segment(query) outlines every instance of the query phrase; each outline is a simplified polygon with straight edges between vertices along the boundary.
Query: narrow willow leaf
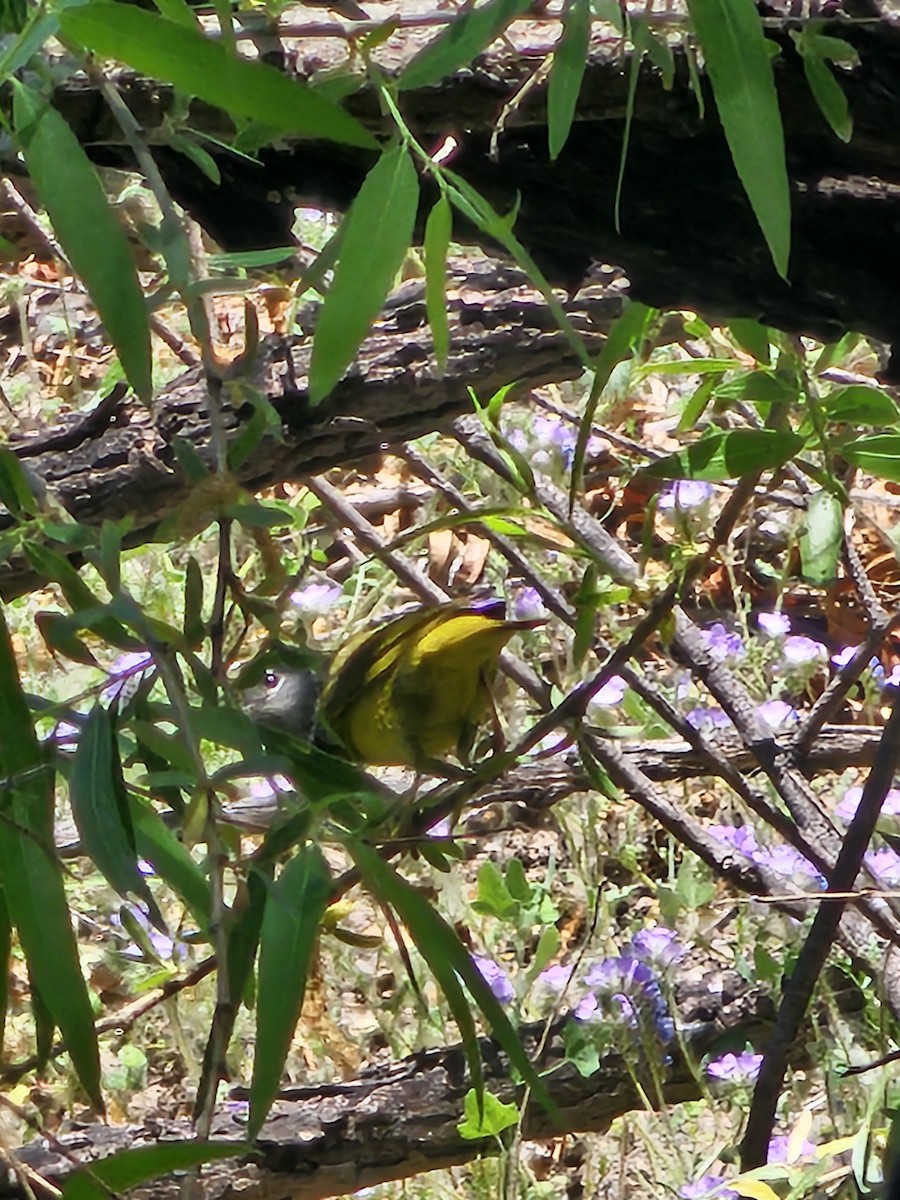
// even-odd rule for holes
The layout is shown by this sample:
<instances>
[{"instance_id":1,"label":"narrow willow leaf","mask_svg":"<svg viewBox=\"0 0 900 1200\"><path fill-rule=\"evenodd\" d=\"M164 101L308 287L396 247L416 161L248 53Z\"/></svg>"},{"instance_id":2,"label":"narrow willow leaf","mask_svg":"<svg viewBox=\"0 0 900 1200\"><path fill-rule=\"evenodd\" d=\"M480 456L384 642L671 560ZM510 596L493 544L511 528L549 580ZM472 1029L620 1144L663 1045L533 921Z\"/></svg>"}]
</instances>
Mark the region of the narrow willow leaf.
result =
<instances>
[{"instance_id":1,"label":"narrow willow leaf","mask_svg":"<svg viewBox=\"0 0 900 1200\"><path fill-rule=\"evenodd\" d=\"M80 733L69 777L69 791L73 814L85 851L113 888L124 898L135 895L145 902L156 924L166 928L148 886L138 867L134 832L111 717L98 702L91 712Z\"/></svg>"},{"instance_id":2,"label":"narrow willow leaf","mask_svg":"<svg viewBox=\"0 0 900 1200\"><path fill-rule=\"evenodd\" d=\"M53 777L33 730L28 707L21 686L5 617L0 607L0 767L0 776L14 783L0 792L0 877L12 921L17 930L29 971L64 1037L79 1080L94 1106L102 1112L99 1057L91 1006L80 965L61 873L53 848Z\"/></svg>"},{"instance_id":3,"label":"narrow willow leaf","mask_svg":"<svg viewBox=\"0 0 900 1200\"><path fill-rule=\"evenodd\" d=\"M634 109L636 93L642 59L645 53L649 36L646 22L638 18L633 18L626 13L626 22L627 36L631 40L633 48L629 58L628 85L626 104L625 120L614 199L614 225L617 233L621 233L620 221L621 201Z\"/></svg>"},{"instance_id":4,"label":"narrow willow leaf","mask_svg":"<svg viewBox=\"0 0 900 1200\"><path fill-rule=\"evenodd\" d=\"M820 110L837 136L846 144L852 138L853 124L846 95L827 64L831 60L853 63L858 60L858 55L850 44L841 40L820 35L810 28L806 28L801 32L791 31L791 35L802 58L806 80Z\"/></svg>"},{"instance_id":5,"label":"narrow willow leaf","mask_svg":"<svg viewBox=\"0 0 900 1200\"><path fill-rule=\"evenodd\" d=\"M262 922L259 957L256 1038L251 1086L248 1137L255 1138L263 1123L276 1093L304 998L309 969L314 955L322 919L331 897L332 879L326 860L317 846L309 845L288 862L269 891Z\"/></svg>"},{"instance_id":6,"label":"narrow willow leaf","mask_svg":"<svg viewBox=\"0 0 900 1200\"><path fill-rule=\"evenodd\" d=\"M40 97L14 81L14 119L16 135L30 177L72 267L84 283L115 348L125 374L139 398L148 402L153 391L148 312L124 232L114 217L95 171L66 121Z\"/></svg>"},{"instance_id":7,"label":"narrow willow leaf","mask_svg":"<svg viewBox=\"0 0 900 1200\"><path fill-rule=\"evenodd\" d=\"M900 434L880 434L861 438L840 446L840 453L852 464L878 477L894 482L900 483Z\"/></svg>"},{"instance_id":8,"label":"narrow willow leaf","mask_svg":"<svg viewBox=\"0 0 900 1200\"><path fill-rule=\"evenodd\" d=\"M740 347L755 358L760 363L765 366L769 366L771 362L771 351L769 331L767 327L752 318L734 318L728 324L729 331Z\"/></svg>"},{"instance_id":9,"label":"narrow willow leaf","mask_svg":"<svg viewBox=\"0 0 900 1200\"><path fill-rule=\"evenodd\" d=\"M432 334L435 356L440 374L445 370L449 354L450 337L446 300L446 271L448 250L452 229L452 208L443 193L432 208L426 223L423 247L424 252L426 311Z\"/></svg>"},{"instance_id":10,"label":"narrow willow leaf","mask_svg":"<svg viewBox=\"0 0 900 1200\"><path fill-rule=\"evenodd\" d=\"M384 153L367 176L345 220L345 233L339 261L317 322L310 366L309 391L313 404L320 402L341 378L382 307L410 244L417 209L419 190L416 172L406 148L398 145Z\"/></svg>"},{"instance_id":11,"label":"narrow willow leaf","mask_svg":"<svg viewBox=\"0 0 900 1200\"><path fill-rule=\"evenodd\" d=\"M34 475L27 471L23 463L13 451L4 446L0 448L0 499L12 515L18 519L27 515L35 515L41 510L37 494L41 486Z\"/></svg>"},{"instance_id":12,"label":"narrow willow leaf","mask_svg":"<svg viewBox=\"0 0 900 1200\"><path fill-rule=\"evenodd\" d=\"M837 388L821 401L822 410L829 421L834 422L881 427L897 423L900 418L900 410L892 396L878 388L863 384L853 384L845 387Z\"/></svg>"},{"instance_id":13,"label":"narrow willow leaf","mask_svg":"<svg viewBox=\"0 0 900 1200\"><path fill-rule=\"evenodd\" d=\"M786 165L783 129L774 82L772 66L755 0L688 0L688 11L701 44L718 111L736 169L768 245L775 269L782 278L787 279L790 248L790 195Z\"/></svg>"},{"instance_id":14,"label":"narrow willow leaf","mask_svg":"<svg viewBox=\"0 0 900 1200\"><path fill-rule=\"evenodd\" d=\"M808 499L805 528L800 540L800 553L803 580L817 586L822 586L835 581L843 536L843 507L838 498L826 491L822 490L811 495Z\"/></svg>"},{"instance_id":15,"label":"narrow willow leaf","mask_svg":"<svg viewBox=\"0 0 900 1200\"><path fill-rule=\"evenodd\" d=\"M0 887L0 1053L2 1053L5 1034L5 1027L9 997L9 962L12 946L12 927L11 918L4 888Z\"/></svg>"},{"instance_id":16,"label":"narrow willow leaf","mask_svg":"<svg viewBox=\"0 0 900 1200\"><path fill-rule=\"evenodd\" d=\"M354 841L348 847L366 883L378 898L394 910L407 927L418 949L430 966L445 994L461 1033L476 1091L483 1091L483 1078L480 1063L480 1053L468 1004L461 1007L457 985L447 986L456 976L463 982L488 1022L492 1032L513 1066L551 1117L556 1114L556 1107L544 1084L527 1055L508 1017L455 931L427 901L369 846Z\"/></svg>"},{"instance_id":17,"label":"narrow willow leaf","mask_svg":"<svg viewBox=\"0 0 900 1200\"><path fill-rule=\"evenodd\" d=\"M186 644L193 649L197 649L202 643L205 633L205 623L203 617L204 583L202 570L196 559L192 557L188 559L185 574L184 600L183 611L183 631Z\"/></svg>"},{"instance_id":18,"label":"narrow willow leaf","mask_svg":"<svg viewBox=\"0 0 900 1200\"><path fill-rule=\"evenodd\" d=\"M134 831L135 848L138 856L150 863L156 874L168 884L185 903L202 929L207 929L211 919L211 901L209 884L203 872L192 858L187 848L166 825L154 808L129 795L129 812Z\"/></svg>"},{"instance_id":19,"label":"narrow willow leaf","mask_svg":"<svg viewBox=\"0 0 900 1200\"><path fill-rule=\"evenodd\" d=\"M564 13L560 39L553 51L551 71L548 86L548 134L550 158L555 160L564 146L570 131L587 62L592 18L590 0L569 0Z\"/></svg>"},{"instance_id":20,"label":"narrow willow leaf","mask_svg":"<svg viewBox=\"0 0 900 1200\"><path fill-rule=\"evenodd\" d=\"M529 9L532 0L489 0L485 4L461 11L447 28L414 57L402 72L398 82L401 90L426 87L454 73L461 67L468 66L477 55L493 42L514 18Z\"/></svg>"},{"instance_id":21,"label":"narrow willow leaf","mask_svg":"<svg viewBox=\"0 0 900 1200\"><path fill-rule=\"evenodd\" d=\"M234 57L225 46L188 27L134 7L99 2L62 10L58 16L64 33L101 56L117 59L153 78L164 81L230 113L262 122L275 129L312 136L360 147L375 148L375 140L356 119L309 88L293 80L268 65Z\"/></svg>"},{"instance_id":22,"label":"narrow willow leaf","mask_svg":"<svg viewBox=\"0 0 900 1200\"><path fill-rule=\"evenodd\" d=\"M645 468L647 474L655 478L672 479L693 479L717 482L740 477L745 474L781 466L801 450L806 439L793 433L771 430L738 430L710 433L685 449L656 462Z\"/></svg>"},{"instance_id":23,"label":"narrow willow leaf","mask_svg":"<svg viewBox=\"0 0 900 1200\"><path fill-rule=\"evenodd\" d=\"M119 1193L143 1183L177 1171L186 1171L201 1164L246 1154L253 1148L248 1143L236 1141L176 1141L172 1140L118 1152L91 1163L89 1168L76 1171L66 1179L62 1194L65 1200L109 1200L110 1193Z\"/></svg>"},{"instance_id":24,"label":"narrow willow leaf","mask_svg":"<svg viewBox=\"0 0 900 1200\"><path fill-rule=\"evenodd\" d=\"M609 331L604 347L594 365L594 375L584 413L580 422L572 468L569 501L571 510L574 504L595 414L604 389L617 365L629 357L643 338L656 310L632 300Z\"/></svg>"}]
</instances>

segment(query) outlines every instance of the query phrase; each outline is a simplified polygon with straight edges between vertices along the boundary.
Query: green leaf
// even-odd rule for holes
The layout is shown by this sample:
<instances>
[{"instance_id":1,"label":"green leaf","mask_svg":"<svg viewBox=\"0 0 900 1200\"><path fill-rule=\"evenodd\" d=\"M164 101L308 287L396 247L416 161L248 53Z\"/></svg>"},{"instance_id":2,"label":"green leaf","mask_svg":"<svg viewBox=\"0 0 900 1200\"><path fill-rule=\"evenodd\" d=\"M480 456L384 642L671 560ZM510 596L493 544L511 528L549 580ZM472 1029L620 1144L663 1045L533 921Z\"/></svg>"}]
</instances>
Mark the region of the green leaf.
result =
<instances>
[{"instance_id":1,"label":"green leaf","mask_svg":"<svg viewBox=\"0 0 900 1200\"><path fill-rule=\"evenodd\" d=\"M183 900L200 926L205 929L209 926L211 918L211 901L209 885L203 872L193 859L185 846L166 825L154 808L129 794L129 810L134 832L135 848L139 857L149 862L155 871Z\"/></svg>"},{"instance_id":2,"label":"green leaf","mask_svg":"<svg viewBox=\"0 0 900 1200\"><path fill-rule=\"evenodd\" d=\"M36 515L40 510L39 503L25 466L15 453L4 445L0 450L0 499L9 511L11 515L19 519L27 515Z\"/></svg>"},{"instance_id":3,"label":"green leaf","mask_svg":"<svg viewBox=\"0 0 900 1200\"><path fill-rule=\"evenodd\" d=\"M762 369L755 369L740 373L727 380L716 384L712 394L716 400L733 401L744 401L754 403L777 403L796 400L798 395L798 386L796 382L785 378L773 371Z\"/></svg>"},{"instance_id":4,"label":"green leaf","mask_svg":"<svg viewBox=\"0 0 900 1200\"><path fill-rule=\"evenodd\" d=\"M30 177L51 220L55 234L73 268L84 283L115 348L125 374L136 394L148 402L153 391L149 323L146 304L125 234L114 217L96 173L67 122L40 97L14 80L14 119L16 135Z\"/></svg>"},{"instance_id":5,"label":"green leaf","mask_svg":"<svg viewBox=\"0 0 900 1200\"><path fill-rule=\"evenodd\" d=\"M843 506L835 496L823 489L809 496L804 532L800 540L800 552L803 580L817 586L822 586L835 580L843 535Z\"/></svg>"},{"instance_id":6,"label":"green leaf","mask_svg":"<svg viewBox=\"0 0 900 1200\"><path fill-rule=\"evenodd\" d=\"M333 282L325 298L315 331L309 378L309 391L313 404L320 402L341 378L382 307L410 244L417 208L419 191L417 174L405 146L398 145L384 153L367 176L345 220L345 233L340 259L335 270Z\"/></svg>"},{"instance_id":7,"label":"green leaf","mask_svg":"<svg viewBox=\"0 0 900 1200\"><path fill-rule=\"evenodd\" d=\"M878 477L894 482L900 483L900 434L883 434L864 437L840 446L840 454L853 465Z\"/></svg>"},{"instance_id":8,"label":"green leaf","mask_svg":"<svg viewBox=\"0 0 900 1200\"><path fill-rule=\"evenodd\" d=\"M800 31L790 30L791 36L802 58L805 76L818 106L836 135L844 142L849 142L852 136L853 124L846 95L827 64L829 60L854 65L858 64L858 55L854 47L843 40L821 35L811 26L806 26Z\"/></svg>"},{"instance_id":9,"label":"green leaf","mask_svg":"<svg viewBox=\"0 0 900 1200\"><path fill-rule=\"evenodd\" d=\"M703 52L718 111L736 169L768 245L775 269L782 278L787 279L790 244L790 195L785 159L784 135L773 77L772 63L754 0L688 0L688 10Z\"/></svg>"},{"instance_id":10,"label":"green leaf","mask_svg":"<svg viewBox=\"0 0 900 1200\"><path fill-rule=\"evenodd\" d=\"M616 366L631 356L645 335L656 310L634 301L630 301L609 332L602 351L596 361L591 388L579 428L572 468L569 500L570 510L574 505L578 486L597 408L603 392Z\"/></svg>"},{"instance_id":11,"label":"green leaf","mask_svg":"<svg viewBox=\"0 0 900 1200\"><path fill-rule=\"evenodd\" d=\"M288 862L269 891L262 922L259 957L256 1040L250 1096L249 1138L255 1138L263 1123L279 1086L282 1071L302 1006L309 969L317 943L321 922L331 897L332 879L326 860L317 846L309 845Z\"/></svg>"},{"instance_id":12,"label":"green leaf","mask_svg":"<svg viewBox=\"0 0 900 1200\"><path fill-rule=\"evenodd\" d=\"M548 109L547 114L550 160L555 160L564 146L570 131L585 70L589 46L592 14L589 0L569 0L564 11L561 36L553 52L547 99Z\"/></svg>"},{"instance_id":13,"label":"green leaf","mask_svg":"<svg viewBox=\"0 0 900 1200\"><path fill-rule=\"evenodd\" d=\"M645 468L646 473L654 478L673 479L693 479L717 482L740 477L749 473L781 466L801 450L804 444L804 438L793 433L770 430L739 430L727 432L712 432L685 449L656 462Z\"/></svg>"},{"instance_id":14,"label":"green leaf","mask_svg":"<svg viewBox=\"0 0 900 1200\"><path fill-rule=\"evenodd\" d=\"M141 649L141 644L126 631L93 594L67 558L41 543L28 541L24 547L26 556L36 571L45 578L58 584L66 600L83 625L91 628L117 649L124 650Z\"/></svg>"},{"instance_id":15,"label":"green leaf","mask_svg":"<svg viewBox=\"0 0 900 1200\"><path fill-rule=\"evenodd\" d=\"M122 61L143 74L164 81L231 114L266 123L274 129L372 149L376 140L350 115L308 87L288 77L267 64L234 57L224 45L195 30L134 7L100 2L63 10L58 16L63 32L97 54Z\"/></svg>"},{"instance_id":16,"label":"green leaf","mask_svg":"<svg viewBox=\"0 0 900 1200\"><path fill-rule=\"evenodd\" d=\"M489 860L482 864L478 874L478 888L477 897L472 904L473 911L503 920L512 915L519 907L517 901L511 896L505 880L494 863Z\"/></svg>"},{"instance_id":17,"label":"green leaf","mask_svg":"<svg viewBox=\"0 0 900 1200\"><path fill-rule=\"evenodd\" d=\"M203 614L204 586L203 573L195 557L188 558L185 573L183 616L183 631L186 644L194 650L201 645L206 632Z\"/></svg>"},{"instance_id":18,"label":"green leaf","mask_svg":"<svg viewBox=\"0 0 900 1200\"><path fill-rule=\"evenodd\" d=\"M475 1140L487 1137L496 1137L504 1130L516 1125L519 1119L519 1110L516 1104L506 1104L488 1090L480 1096L471 1088L464 1097L464 1120L457 1125L458 1133L466 1140Z\"/></svg>"},{"instance_id":19,"label":"green leaf","mask_svg":"<svg viewBox=\"0 0 900 1200\"><path fill-rule=\"evenodd\" d=\"M446 268L449 243L452 231L452 210L446 196L442 194L430 211L426 224L424 236L425 287L426 311L432 334L435 356L441 375L445 370L449 354L450 337L446 298Z\"/></svg>"},{"instance_id":20,"label":"green leaf","mask_svg":"<svg viewBox=\"0 0 900 1200\"><path fill-rule=\"evenodd\" d=\"M34 620L41 637L50 652L90 666L98 667L97 660L86 644L76 633L77 619L54 610L44 610L36 612Z\"/></svg>"},{"instance_id":21,"label":"green leaf","mask_svg":"<svg viewBox=\"0 0 900 1200\"><path fill-rule=\"evenodd\" d=\"M698 426L701 418L710 404L716 383L714 375L706 375L700 382L694 392L687 400L676 428L676 434L682 434L695 430Z\"/></svg>"},{"instance_id":22,"label":"green leaf","mask_svg":"<svg viewBox=\"0 0 900 1200\"><path fill-rule=\"evenodd\" d=\"M755 358L760 363L765 366L769 366L771 362L771 355L770 336L768 328L756 320L749 318L734 318L728 324L729 332L740 347Z\"/></svg>"},{"instance_id":23,"label":"green leaf","mask_svg":"<svg viewBox=\"0 0 900 1200\"><path fill-rule=\"evenodd\" d=\"M466 66L494 40L520 14L528 10L532 0L489 0L489 2L460 12L440 35L435 38L411 60L399 77L398 86L404 90L427 87Z\"/></svg>"},{"instance_id":24,"label":"green leaf","mask_svg":"<svg viewBox=\"0 0 900 1200\"><path fill-rule=\"evenodd\" d=\"M900 420L900 410L892 396L878 388L862 384L854 384L838 388L821 400L822 411L829 421L857 425L870 425L878 427L895 424Z\"/></svg>"},{"instance_id":25,"label":"green leaf","mask_svg":"<svg viewBox=\"0 0 900 1200\"><path fill-rule=\"evenodd\" d=\"M80 965L60 868L54 852L53 831L54 806L53 775L36 738L18 674L12 645L2 608L0 610L0 777L13 782L0 793L0 877L12 921L17 930L29 970L67 1044L76 1073L93 1105L102 1112L99 1056L91 1006Z\"/></svg>"},{"instance_id":26,"label":"green leaf","mask_svg":"<svg viewBox=\"0 0 900 1200\"><path fill-rule=\"evenodd\" d=\"M2 1051L5 1033L5 1026L9 996L9 962L12 945L12 925L4 887L0 887L0 1051Z\"/></svg>"},{"instance_id":27,"label":"green leaf","mask_svg":"<svg viewBox=\"0 0 900 1200\"><path fill-rule=\"evenodd\" d=\"M121 1151L92 1162L88 1168L78 1170L67 1178L62 1193L65 1200L109 1200L110 1193L119 1193L143 1183L177 1171L186 1171L201 1164L247 1154L253 1149L247 1142L229 1141L191 1141L163 1141L147 1146Z\"/></svg>"},{"instance_id":28,"label":"green leaf","mask_svg":"<svg viewBox=\"0 0 900 1200\"><path fill-rule=\"evenodd\" d=\"M417 948L430 967L460 1029L467 1061L475 1090L484 1095L483 1074L473 1018L457 981L461 979L488 1022L492 1032L515 1069L532 1089L535 1097L552 1117L557 1110L543 1082L530 1061L509 1019L454 930L429 903L368 845L355 841L346 844L366 883L380 901L394 910L406 926Z\"/></svg>"},{"instance_id":29,"label":"green leaf","mask_svg":"<svg viewBox=\"0 0 900 1200\"><path fill-rule=\"evenodd\" d=\"M147 884L138 867L134 832L112 722L108 713L100 704L96 704L81 729L69 778L69 792L73 815L86 852L114 889L125 899L134 894L146 903L154 922L164 930L165 925Z\"/></svg>"}]
</instances>

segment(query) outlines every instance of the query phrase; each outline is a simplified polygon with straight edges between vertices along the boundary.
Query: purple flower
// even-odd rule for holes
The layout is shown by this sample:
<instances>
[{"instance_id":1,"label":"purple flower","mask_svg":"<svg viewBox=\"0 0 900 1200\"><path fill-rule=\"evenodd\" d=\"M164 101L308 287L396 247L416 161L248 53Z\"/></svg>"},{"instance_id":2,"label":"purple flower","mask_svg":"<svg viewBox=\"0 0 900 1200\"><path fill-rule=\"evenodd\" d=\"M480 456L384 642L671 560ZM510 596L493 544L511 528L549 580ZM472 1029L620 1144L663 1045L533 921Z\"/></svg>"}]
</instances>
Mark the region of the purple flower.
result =
<instances>
[{"instance_id":1,"label":"purple flower","mask_svg":"<svg viewBox=\"0 0 900 1200\"><path fill-rule=\"evenodd\" d=\"M863 792L862 787L850 787L845 793L843 797L835 809L835 815L844 822L849 824L856 814ZM886 794L880 813L885 816L900 816L900 790L892 788Z\"/></svg>"},{"instance_id":2,"label":"purple flower","mask_svg":"<svg viewBox=\"0 0 900 1200\"><path fill-rule=\"evenodd\" d=\"M513 619L519 621L529 621L543 618L547 613L547 609L537 590L532 587L525 587L517 592L513 601L512 610Z\"/></svg>"},{"instance_id":3,"label":"purple flower","mask_svg":"<svg viewBox=\"0 0 900 1200\"><path fill-rule=\"evenodd\" d=\"M728 1053L708 1063L706 1069L708 1075L718 1080L738 1084L747 1084L753 1082L756 1078L763 1060L763 1055L754 1053L750 1051L745 1051L737 1055Z\"/></svg>"},{"instance_id":4,"label":"purple flower","mask_svg":"<svg viewBox=\"0 0 900 1200\"><path fill-rule=\"evenodd\" d=\"M893 850L887 847L867 851L863 860L865 865L871 873L878 878L881 883L892 888L900 885L900 856Z\"/></svg>"},{"instance_id":5,"label":"purple flower","mask_svg":"<svg viewBox=\"0 0 900 1200\"><path fill-rule=\"evenodd\" d=\"M708 1197L713 1200L738 1200L738 1193L733 1189L723 1186L726 1182L725 1176L708 1173L698 1179L682 1187L678 1195L686 1200L704 1200Z\"/></svg>"},{"instance_id":6,"label":"purple flower","mask_svg":"<svg viewBox=\"0 0 900 1200\"><path fill-rule=\"evenodd\" d=\"M706 629L700 631L701 637L709 649L712 657L718 660L743 657L746 652L744 644L739 634L729 630L723 623L717 622Z\"/></svg>"},{"instance_id":7,"label":"purple flower","mask_svg":"<svg viewBox=\"0 0 900 1200\"><path fill-rule=\"evenodd\" d=\"M820 642L803 635L794 635L785 639L782 649L783 656L788 666L798 666L807 667L811 664L816 664L824 660L827 653L825 646Z\"/></svg>"},{"instance_id":8,"label":"purple flower","mask_svg":"<svg viewBox=\"0 0 900 1200\"><path fill-rule=\"evenodd\" d=\"M656 926L638 931L623 952L627 955L631 955L646 964L662 969L680 961L684 956L684 947L680 944L676 931L664 927Z\"/></svg>"},{"instance_id":9,"label":"purple flower","mask_svg":"<svg viewBox=\"0 0 900 1200\"><path fill-rule=\"evenodd\" d=\"M538 466L549 464L551 452L555 452L560 456L563 465L567 470L572 466L577 440L577 434L574 428L565 423L558 417L536 416L532 424L532 433L538 449L534 459Z\"/></svg>"},{"instance_id":10,"label":"purple flower","mask_svg":"<svg viewBox=\"0 0 900 1200\"><path fill-rule=\"evenodd\" d=\"M839 669L845 666L851 661L858 650L860 646L847 646L843 648L835 654L831 656L830 660L833 665Z\"/></svg>"},{"instance_id":11,"label":"purple flower","mask_svg":"<svg viewBox=\"0 0 900 1200\"><path fill-rule=\"evenodd\" d=\"M786 1135L776 1135L769 1141L767 1160L769 1164L783 1164L791 1165L803 1158L811 1158L815 1156L816 1149L815 1145L805 1139L797 1145L792 1146L793 1138Z\"/></svg>"},{"instance_id":12,"label":"purple flower","mask_svg":"<svg viewBox=\"0 0 900 1200\"><path fill-rule=\"evenodd\" d=\"M669 512L676 510L683 512L700 510L708 506L714 494L714 490L711 484L698 480L679 480L660 494L658 501L658 510Z\"/></svg>"},{"instance_id":13,"label":"purple flower","mask_svg":"<svg viewBox=\"0 0 900 1200\"><path fill-rule=\"evenodd\" d=\"M487 957L472 955L473 962L497 1000L503 1004L510 1003L515 997L515 991L505 972L496 961Z\"/></svg>"},{"instance_id":14,"label":"purple flower","mask_svg":"<svg viewBox=\"0 0 900 1200\"><path fill-rule=\"evenodd\" d=\"M628 955L605 959L591 967L585 975L584 982L592 990L575 1009L576 1018L583 1021L605 1020L624 1025L631 1030L650 1029L660 1040L667 1042L673 1040L675 1031L666 1000L652 971L647 965Z\"/></svg>"},{"instance_id":15,"label":"purple flower","mask_svg":"<svg viewBox=\"0 0 900 1200\"><path fill-rule=\"evenodd\" d=\"M592 697L588 707L599 707L604 708L615 707L621 703L624 697L627 686L625 681L619 676L611 676Z\"/></svg>"},{"instance_id":16,"label":"purple flower","mask_svg":"<svg viewBox=\"0 0 900 1200\"><path fill-rule=\"evenodd\" d=\"M799 887L822 889L826 888L826 880L810 861L792 846L782 844L759 849L751 857L756 864L792 882Z\"/></svg>"},{"instance_id":17,"label":"purple flower","mask_svg":"<svg viewBox=\"0 0 900 1200\"><path fill-rule=\"evenodd\" d=\"M538 975L536 982L552 991L559 993L567 986L572 975L572 967L561 964L556 964L547 968Z\"/></svg>"},{"instance_id":18,"label":"purple flower","mask_svg":"<svg viewBox=\"0 0 900 1200\"><path fill-rule=\"evenodd\" d=\"M896 687L900 686L900 664L895 664L891 669L890 673L885 678L882 687Z\"/></svg>"},{"instance_id":19,"label":"purple flower","mask_svg":"<svg viewBox=\"0 0 900 1200\"><path fill-rule=\"evenodd\" d=\"M757 616L757 624L761 631L767 636L773 639L784 637L790 633L791 626L789 618L781 612L760 612Z\"/></svg>"},{"instance_id":20,"label":"purple flower","mask_svg":"<svg viewBox=\"0 0 900 1200\"><path fill-rule=\"evenodd\" d=\"M754 830L749 826L714 825L709 828L709 832L715 839L732 847L735 851L752 860L759 850Z\"/></svg>"},{"instance_id":21,"label":"purple flower","mask_svg":"<svg viewBox=\"0 0 900 1200\"><path fill-rule=\"evenodd\" d=\"M781 700L771 700L760 705L757 710L759 716L772 729L788 723L793 723L799 720L799 714L793 706Z\"/></svg>"},{"instance_id":22,"label":"purple flower","mask_svg":"<svg viewBox=\"0 0 900 1200\"><path fill-rule=\"evenodd\" d=\"M316 616L329 611L340 599L343 593L339 586L329 581L314 581L291 593L290 600L301 616Z\"/></svg>"},{"instance_id":23,"label":"purple flower","mask_svg":"<svg viewBox=\"0 0 900 1200\"><path fill-rule=\"evenodd\" d=\"M697 707L688 711L685 715L685 719L696 729L710 731L718 729L731 727L731 720L723 710L715 705L710 707Z\"/></svg>"}]
</instances>

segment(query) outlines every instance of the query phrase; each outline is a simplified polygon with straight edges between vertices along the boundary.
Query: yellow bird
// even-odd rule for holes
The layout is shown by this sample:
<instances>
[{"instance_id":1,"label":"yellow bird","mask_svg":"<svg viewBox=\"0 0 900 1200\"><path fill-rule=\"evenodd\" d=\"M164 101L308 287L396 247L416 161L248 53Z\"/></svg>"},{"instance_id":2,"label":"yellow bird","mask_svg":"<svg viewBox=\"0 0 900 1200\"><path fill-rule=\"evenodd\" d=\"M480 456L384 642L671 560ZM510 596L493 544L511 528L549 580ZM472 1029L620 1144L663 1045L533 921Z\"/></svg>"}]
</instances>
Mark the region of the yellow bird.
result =
<instances>
[{"instance_id":1,"label":"yellow bird","mask_svg":"<svg viewBox=\"0 0 900 1200\"><path fill-rule=\"evenodd\" d=\"M336 737L351 759L374 765L406 765L423 770L449 752L465 758L476 728L490 706L490 685L501 650L517 631L534 628L540 621L506 621L503 601L493 601L478 605L459 602L402 615L374 629L351 637L334 655L317 710L320 727Z\"/></svg>"}]
</instances>

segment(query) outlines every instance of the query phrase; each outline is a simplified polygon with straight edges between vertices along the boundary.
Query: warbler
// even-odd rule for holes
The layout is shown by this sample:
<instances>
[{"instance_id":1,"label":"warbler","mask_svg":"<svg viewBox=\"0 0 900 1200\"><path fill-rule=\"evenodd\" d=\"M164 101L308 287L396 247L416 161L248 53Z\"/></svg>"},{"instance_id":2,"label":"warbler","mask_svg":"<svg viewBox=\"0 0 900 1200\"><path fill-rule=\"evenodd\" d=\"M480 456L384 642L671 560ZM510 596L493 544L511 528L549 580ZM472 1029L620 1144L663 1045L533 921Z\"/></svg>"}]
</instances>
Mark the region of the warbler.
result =
<instances>
[{"instance_id":1,"label":"warbler","mask_svg":"<svg viewBox=\"0 0 900 1200\"><path fill-rule=\"evenodd\" d=\"M350 759L372 765L403 765L426 771L450 752L465 760L477 727L491 706L490 686L500 652L517 631L535 628L541 622L505 620L505 606L501 600L476 604L455 603L409 612L349 638L333 656L316 708L314 742L325 748L342 751ZM261 720L301 734L310 724L311 703L317 686L314 672L298 668L274 672L269 692L249 708Z\"/></svg>"},{"instance_id":2,"label":"warbler","mask_svg":"<svg viewBox=\"0 0 900 1200\"><path fill-rule=\"evenodd\" d=\"M455 603L402 615L371 631L356 635L340 647L331 664L319 703L319 724L334 735L352 759L374 765L405 765L425 769L450 751L465 759L478 724L490 706L490 685L501 650L517 631L534 628L539 622L506 620L503 601L476 604Z\"/></svg>"}]
</instances>

